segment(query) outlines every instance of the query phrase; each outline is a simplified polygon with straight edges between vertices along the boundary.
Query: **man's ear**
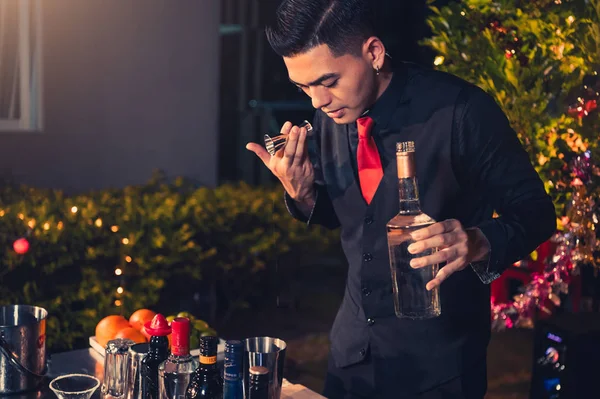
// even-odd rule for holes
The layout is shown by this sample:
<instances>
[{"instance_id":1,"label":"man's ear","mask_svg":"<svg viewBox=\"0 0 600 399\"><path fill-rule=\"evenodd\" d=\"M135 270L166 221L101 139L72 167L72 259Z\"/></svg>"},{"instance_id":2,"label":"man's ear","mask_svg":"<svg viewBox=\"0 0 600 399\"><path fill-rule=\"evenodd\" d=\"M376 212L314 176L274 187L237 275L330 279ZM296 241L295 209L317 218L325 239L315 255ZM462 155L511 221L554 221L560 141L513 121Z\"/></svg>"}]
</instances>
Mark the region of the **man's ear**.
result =
<instances>
[{"instance_id":1,"label":"man's ear","mask_svg":"<svg viewBox=\"0 0 600 399\"><path fill-rule=\"evenodd\" d=\"M367 61L372 65L374 69L380 69L383 67L386 51L385 47L382 41L376 36L370 36L363 44L363 55Z\"/></svg>"}]
</instances>

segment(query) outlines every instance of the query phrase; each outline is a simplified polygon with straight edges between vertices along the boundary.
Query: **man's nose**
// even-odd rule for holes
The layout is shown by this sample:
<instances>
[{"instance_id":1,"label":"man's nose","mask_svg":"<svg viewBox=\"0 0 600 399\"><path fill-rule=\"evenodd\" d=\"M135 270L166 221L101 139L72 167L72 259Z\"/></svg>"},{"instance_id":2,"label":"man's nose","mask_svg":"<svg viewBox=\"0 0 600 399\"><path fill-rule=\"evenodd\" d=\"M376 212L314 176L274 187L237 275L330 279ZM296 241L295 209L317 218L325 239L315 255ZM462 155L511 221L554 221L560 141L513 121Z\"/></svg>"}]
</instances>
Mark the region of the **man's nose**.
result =
<instances>
[{"instance_id":1,"label":"man's nose","mask_svg":"<svg viewBox=\"0 0 600 399\"><path fill-rule=\"evenodd\" d=\"M311 96L312 104L315 109L320 109L330 104L331 100L328 90L324 87L320 86L322 87L317 87L311 88Z\"/></svg>"}]
</instances>

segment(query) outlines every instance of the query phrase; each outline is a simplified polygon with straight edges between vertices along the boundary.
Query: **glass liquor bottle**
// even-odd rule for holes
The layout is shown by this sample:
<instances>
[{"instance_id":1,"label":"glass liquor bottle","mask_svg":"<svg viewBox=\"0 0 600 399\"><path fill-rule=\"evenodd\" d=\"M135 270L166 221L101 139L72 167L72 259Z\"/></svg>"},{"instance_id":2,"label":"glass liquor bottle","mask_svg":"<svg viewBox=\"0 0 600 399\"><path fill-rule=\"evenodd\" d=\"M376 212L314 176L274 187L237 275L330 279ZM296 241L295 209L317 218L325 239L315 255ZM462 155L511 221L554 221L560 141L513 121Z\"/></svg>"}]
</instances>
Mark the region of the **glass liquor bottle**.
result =
<instances>
[{"instance_id":1,"label":"glass liquor bottle","mask_svg":"<svg viewBox=\"0 0 600 399\"><path fill-rule=\"evenodd\" d=\"M254 366L249 368L249 386L248 399L269 399L269 372L266 367L258 366Z\"/></svg>"},{"instance_id":2,"label":"glass liquor bottle","mask_svg":"<svg viewBox=\"0 0 600 399\"><path fill-rule=\"evenodd\" d=\"M438 249L430 249L418 254L411 254L407 249L409 245L413 243L410 233L436 223L434 219L422 212L420 207L416 171L414 141L396 143L396 149L399 195L399 213L386 224L395 310L398 318L423 319L438 317L441 313L441 307L439 295L439 288L435 288L430 291L426 290L426 284L435 277L440 265L435 265L418 268L410 267L410 261L415 258L430 255Z\"/></svg>"},{"instance_id":3,"label":"glass liquor bottle","mask_svg":"<svg viewBox=\"0 0 600 399\"><path fill-rule=\"evenodd\" d=\"M159 365L169 357L169 347L168 336L171 332L171 328L165 318L162 314L158 314L150 321L145 323L144 328L147 333L151 336L149 343L149 349L147 354L143 359L141 363L142 385L142 399L159 399Z\"/></svg>"},{"instance_id":4,"label":"glass liquor bottle","mask_svg":"<svg viewBox=\"0 0 600 399\"><path fill-rule=\"evenodd\" d=\"M214 336L201 337L200 344L200 357L199 355L200 364L194 373L192 379L187 388L186 395L186 399L219 399L223 398L223 382L220 371L217 366L217 352L218 338Z\"/></svg>"},{"instance_id":5,"label":"glass liquor bottle","mask_svg":"<svg viewBox=\"0 0 600 399\"><path fill-rule=\"evenodd\" d=\"M243 389L242 358L244 350L243 343L238 340L228 340L225 345L224 380L223 399L244 399Z\"/></svg>"},{"instance_id":6,"label":"glass liquor bottle","mask_svg":"<svg viewBox=\"0 0 600 399\"><path fill-rule=\"evenodd\" d=\"M159 367L159 395L160 399L181 399L185 398L187 388L191 380L191 376L198 366L198 360L194 357L190 355L189 345L190 337L190 323L188 318L176 318L171 322L172 334L171 354Z\"/></svg>"}]
</instances>

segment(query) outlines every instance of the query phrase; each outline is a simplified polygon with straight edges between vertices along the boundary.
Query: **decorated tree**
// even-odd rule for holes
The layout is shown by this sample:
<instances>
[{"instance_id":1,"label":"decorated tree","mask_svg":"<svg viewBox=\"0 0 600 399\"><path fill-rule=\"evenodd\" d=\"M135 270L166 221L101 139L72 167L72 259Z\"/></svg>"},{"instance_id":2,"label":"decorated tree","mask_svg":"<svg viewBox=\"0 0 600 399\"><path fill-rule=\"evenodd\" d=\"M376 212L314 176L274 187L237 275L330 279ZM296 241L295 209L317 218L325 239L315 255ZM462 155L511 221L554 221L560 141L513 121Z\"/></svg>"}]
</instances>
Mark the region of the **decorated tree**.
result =
<instances>
[{"instance_id":1,"label":"decorated tree","mask_svg":"<svg viewBox=\"0 0 600 399\"><path fill-rule=\"evenodd\" d=\"M422 43L435 51L434 65L438 69L449 72L477 85L493 96L505 112L555 202L560 232L551 240L557 249L547 260L544 272L532 276L532 281L513 302L492 306L495 324L499 328L530 324L540 310L547 313L560 304L560 295L566 293L571 277L580 272L580 266L596 267L600 247L597 235L599 230L600 172L598 166L600 152L598 103L600 96L600 0L464 0L439 8L431 1L431 14L427 21L433 35Z\"/></svg>"}]
</instances>

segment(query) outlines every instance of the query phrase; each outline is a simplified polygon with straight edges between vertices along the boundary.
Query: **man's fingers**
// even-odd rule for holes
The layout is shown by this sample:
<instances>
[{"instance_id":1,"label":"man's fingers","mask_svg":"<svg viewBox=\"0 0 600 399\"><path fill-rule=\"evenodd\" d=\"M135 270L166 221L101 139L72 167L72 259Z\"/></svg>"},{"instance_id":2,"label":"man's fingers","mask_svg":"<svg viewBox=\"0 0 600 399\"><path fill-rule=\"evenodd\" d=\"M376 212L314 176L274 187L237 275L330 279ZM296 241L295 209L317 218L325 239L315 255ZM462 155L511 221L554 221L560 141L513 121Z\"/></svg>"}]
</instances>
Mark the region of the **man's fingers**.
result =
<instances>
[{"instance_id":1,"label":"man's fingers","mask_svg":"<svg viewBox=\"0 0 600 399\"><path fill-rule=\"evenodd\" d=\"M292 129L293 125L291 122L287 121L288 122L285 122L280 131L280 133L285 135L289 134L291 129Z\"/></svg>"},{"instance_id":2,"label":"man's fingers","mask_svg":"<svg viewBox=\"0 0 600 399\"><path fill-rule=\"evenodd\" d=\"M282 162L289 168L291 166L295 156L298 140L299 132L299 128L295 125L291 130L287 137L287 141L284 149Z\"/></svg>"},{"instance_id":3,"label":"man's fingers","mask_svg":"<svg viewBox=\"0 0 600 399\"><path fill-rule=\"evenodd\" d=\"M286 140L288 138L292 128L293 128L293 124L291 122L287 121L282 126L280 130L280 134L283 136L286 136ZM274 157L281 158L285 157L284 156L285 147L287 146L287 142L286 142L275 152Z\"/></svg>"},{"instance_id":4,"label":"man's fingers","mask_svg":"<svg viewBox=\"0 0 600 399\"><path fill-rule=\"evenodd\" d=\"M450 232L461 227L460 221L453 219L449 219L444 221L436 223L428 227L421 229L411 233L412 238L416 240L422 240L436 235Z\"/></svg>"},{"instance_id":5,"label":"man's fingers","mask_svg":"<svg viewBox=\"0 0 600 399\"><path fill-rule=\"evenodd\" d=\"M305 127L299 128L299 134L295 153L293 162L293 166L300 166L304 161L307 155L307 147L306 145L307 131Z\"/></svg>"},{"instance_id":6,"label":"man's fingers","mask_svg":"<svg viewBox=\"0 0 600 399\"><path fill-rule=\"evenodd\" d=\"M246 145L246 149L255 153L268 168L269 166L271 156L266 150L264 147L256 143L249 143Z\"/></svg>"},{"instance_id":7,"label":"man's fingers","mask_svg":"<svg viewBox=\"0 0 600 399\"><path fill-rule=\"evenodd\" d=\"M464 266L463 262L459 260L454 261L449 263L444 267L440 268L435 278L428 282L426 286L426 290L431 290L435 288L440 286L443 281L444 281L451 275L455 272L461 270Z\"/></svg>"},{"instance_id":8,"label":"man's fingers","mask_svg":"<svg viewBox=\"0 0 600 399\"><path fill-rule=\"evenodd\" d=\"M454 246L443 250L437 251L430 255L415 258L410 261L410 267L416 268L428 266L438 264L445 262L450 262L460 258L460 254L458 246Z\"/></svg>"},{"instance_id":9,"label":"man's fingers","mask_svg":"<svg viewBox=\"0 0 600 399\"><path fill-rule=\"evenodd\" d=\"M465 232L461 230L454 230L447 233L434 235L430 238L420 240L413 243L409 245L408 250L411 254L417 254L422 252L428 249L437 248L445 248L462 243L467 241L467 236Z\"/></svg>"}]
</instances>

